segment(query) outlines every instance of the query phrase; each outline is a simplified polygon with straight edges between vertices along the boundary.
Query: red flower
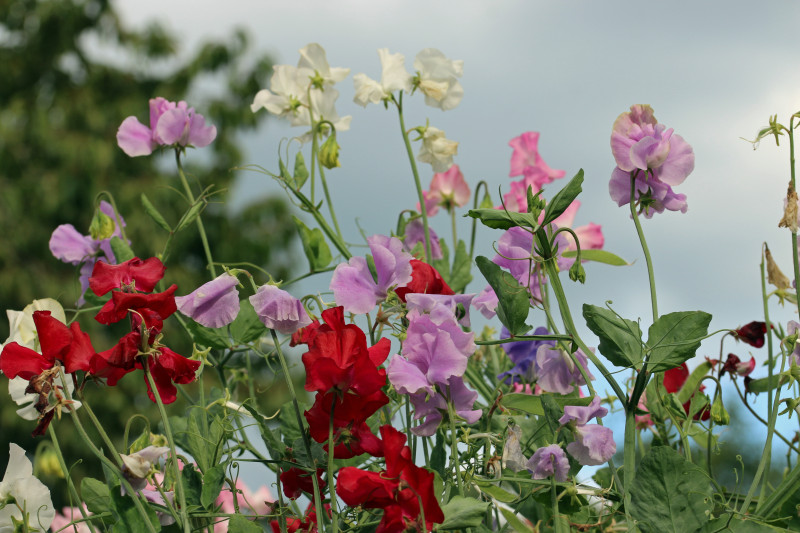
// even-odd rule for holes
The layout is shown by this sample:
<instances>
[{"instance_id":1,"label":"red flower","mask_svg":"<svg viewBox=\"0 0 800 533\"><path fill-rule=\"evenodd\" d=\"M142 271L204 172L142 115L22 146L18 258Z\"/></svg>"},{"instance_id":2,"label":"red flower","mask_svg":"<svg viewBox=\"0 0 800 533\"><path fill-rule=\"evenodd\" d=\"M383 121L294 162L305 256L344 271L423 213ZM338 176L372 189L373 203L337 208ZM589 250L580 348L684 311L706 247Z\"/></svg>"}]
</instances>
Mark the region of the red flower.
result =
<instances>
[{"instance_id":1,"label":"red flower","mask_svg":"<svg viewBox=\"0 0 800 533\"><path fill-rule=\"evenodd\" d=\"M305 493L313 495L313 482L311 477L311 473L303 469L294 467L285 471L280 474L280 481L282 485L284 494L289 498L296 499ZM325 487L325 483L322 478L321 474L324 470L318 469L316 474L319 487L321 491Z\"/></svg>"},{"instance_id":2,"label":"red flower","mask_svg":"<svg viewBox=\"0 0 800 533\"><path fill-rule=\"evenodd\" d=\"M761 348L765 343L765 335L767 330L765 322L753 321L734 331L735 337L740 340L756 348Z\"/></svg>"},{"instance_id":3,"label":"red flower","mask_svg":"<svg viewBox=\"0 0 800 533\"><path fill-rule=\"evenodd\" d=\"M395 292L400 299L405 302L407 293L439 294L444 295L453 295L454 291L449 287L440 274L434 267L422 261L415 259L411 259L412 273L412 280L406 286L396 288Z\"/></svg>"},{"instance_id":4,"label":"red flower","mask_svg":"<svg viewBox=\"0 0 800 533\"><path fill-rule=\"evenodd\" d=\"M663 384L668 393L675 393L680 391L690 374L685 361L681 366L670 369L664 373ZM701 412L694 415L694 419L705 421L710 418L710 408L707 404ZM691 399L683 404L684 409L687 414L690 412ZM696 391L702 393L706 387L703 384Z\"/></svg>"},{"instance_id":5,"label":"red flower","mask_svg":"<svg viewBox=\"0 0 800 533\"><path fill-rule=\"evenodd\" d=\"M750 361L746 363L742 362L739 357L732 353L729 354L727 359L721 370L721 374L728 373L732 376L738 375L745 376L749 375L754 370L756 363L754 357L751 357Z\"/></svg>"},{"instance_id":6,"label":"red flower","mask_svg":"<svg viewBox=\"0 0 800 533\"><path fill-rule=\"evenodd\" d=\"M291 335L290 346L293 347L302 344L308 345L310 341L316 334L317 329L320 327L320 321L315 319L311 324L298 330Z\"/></svg>"},{"instance_id":7,"label":"red flower","mask_svg":"<svg viewBox=\"0 0 800 533\"><path fill-rule=\"evenodd\" d=\"M349 458L366 453L379 457L383 455L381 441L372 433L365 421L379 409L389 403L389 399L380 389L367 396L362 396L352 393L341 394L336 392L317 393L313 407L304 413L309 425L310 434L318 443L326 443L328 439L331 414L331 409L333 406L334 448L334 457L342 459Z\"/></svg>"},{"instance_id":8,"label":"red flower","mask_svg":"<svg viewBox=\"0 0 800 533\"><path fill-rule=\"evenodd\" d=\"M305 517L302 519L290 517L286 519L286 528L288 533L295 533L299 532L306 533L317 533L317 517L314 502L312 501L307 508ZM280 522L277 520L271 520L270 525L273 533L280 533ZM324 508L326 513L330 518L330 505L325 503Z\"/></svg>"},{"instance_id":9,"label":"red flower","mask_svg":"<svg viewBox=\"0 0 800 533\"><path fill-rule=\"evenodd\" d=\"M89 285L91 289L97 296L101 296L114 289L120 289L127 288L143 292L151 292L163 277L166 268L158 258L153 257L143 261L138 258L134 258L117 265L110 265L103 261L98 261L93 268L92 275L89 279Z\"/></svg>"},{"instance_id":10,"label":"red flower","mask_svg":"<svg viewBox=\"0 0 800 533\"><path fill-rule=\"evenodd\" d=\"M133 311L134 328L138 326L143 318L148 329L154 328L159 333L163 327L163 321L177 310L174 295L178 285L174 284L164 292L151 294L133 293L114 291L111 300L107 301L95 317L98 322L105 325L115 323L123 319L129 312Z\"/></svg>"},{"instance_id":11,"label":"red flower","mask_svg":"<svg viewBox=\"0 0 800 533\"><path fill-rule=\"evenodd\" d=\"M34 311L33 316L41 349L41 354L29 348L22 346L15 342L10 343L4 347L0 356L0 369L10 379L18 376L28 380L48 369L53 368L57 359L63 364L67 373L71 373L77 370L89 371L90 367L90 361L95 352L93 348L88 334L82 332L78 323L74 321L69 327L50 315L50 311Z\"/></svg>"},{"instance_id":12,"label":"red flower","mask_svg":"<svg viewBox=\"0 0 800 533\"><path fill-rule=\"evenodd\" d=\"M308 340L309 350L302 357L307 376L305 390L326 392L334 388L344 391L352 389L361 395L368 395L382 388L386 383L386 371L378 368L388 356L390 348L389 339L382 339L371 348L367 348L365 334L355 324L345 324L343 306L324 310L321 315L325 323L317 328L313 337Z\"/></svg>"},{"instance_id":13,"label":"red flower","mask_svg":"<svg viewBox=\"0 0 800 533\"><path fill-rule=\"evenodd\" d=\"M200 365L200 361L192 360L178 354L164 346L160 346L147 354L151 374L163 403L168 404L174 402L177 397L177 389L173 383L186 384L192 382L195 378L195 374ZM156 401L148 381L146 381L148 395L152 402ZM137 368L142 368L142 363L137 361Z\"/></svg>"}]
</instances>

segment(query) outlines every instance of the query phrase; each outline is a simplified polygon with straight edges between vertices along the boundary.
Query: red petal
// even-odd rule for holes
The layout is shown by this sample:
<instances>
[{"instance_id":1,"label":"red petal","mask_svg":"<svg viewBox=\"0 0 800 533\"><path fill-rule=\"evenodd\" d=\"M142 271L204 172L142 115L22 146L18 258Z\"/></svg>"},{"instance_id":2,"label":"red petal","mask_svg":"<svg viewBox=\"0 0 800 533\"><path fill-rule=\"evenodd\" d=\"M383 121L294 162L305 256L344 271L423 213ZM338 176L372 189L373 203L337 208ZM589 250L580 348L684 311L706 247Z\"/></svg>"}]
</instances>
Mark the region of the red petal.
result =
<instances>
[{"instance_id":1,"label":"red petal","mask_svg":"<svg viewBox=\"0 0 800 533\"><path fill-rule=\"evenodd\" d=\"M163 277L166 268L158 258L153 257L143 261L137 257L118 265L110 265L102 260L94 264L92 275L89 279L90 288L97 296L101 296L114 289L133 284L136 290L144 292L151 292L155 286Z\"/></svg>"},{"instance_id":2,"label":"red petal","mask_svg":"<svg viewBox=\"0 0 800 533\"><path fill-rule=\"evenodd\" d=\"M45 370L53 367L54 361L48 359L36 352L15 342L11 342L5 346L0 354L0 369L10 380L18 376L28 380L35 376L40 374Z\"/></svg>"}]
</instances>

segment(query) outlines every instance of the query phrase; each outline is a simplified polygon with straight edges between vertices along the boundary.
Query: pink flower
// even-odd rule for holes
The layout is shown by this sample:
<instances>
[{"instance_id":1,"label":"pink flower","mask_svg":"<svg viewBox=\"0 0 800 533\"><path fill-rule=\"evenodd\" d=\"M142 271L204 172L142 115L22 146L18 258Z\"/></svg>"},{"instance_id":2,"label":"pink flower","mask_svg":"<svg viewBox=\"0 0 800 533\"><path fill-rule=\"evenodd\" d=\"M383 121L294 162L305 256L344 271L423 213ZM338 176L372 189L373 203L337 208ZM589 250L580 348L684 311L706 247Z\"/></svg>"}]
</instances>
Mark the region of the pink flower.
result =
<instances>
[{"instance_id":1,"label":"pink flower","mask_svg":"<svg viewBox=\"0 0 800 533\"><path fill-rule=\"evenodd\" d=\"M292 334L302 328L311 324L311 320L303 306L302 302L287 292L273 285L268 284L260 287L256 293L249 299L262 323L268 328L273 329L283 334Z\"/></svg>"},{"instance_id":2,"label":"pink flower","mask_svg":"<svg viewBox=\"0 0 800 533\"><path fill-rule=\"evenodd\" d=\"M509 175L511 177L523 175L526 178L532 179L533 183L538 184L539 188L545 184L564 177L565 171L561 170L551 169L543 160L538 151L539 132L527 132L509 141L509 145L514 149L511 158L511 167ZM539 189L535 188L534 193Z\"/></svg>"},{"instance_id":3,"label":"pink flower","mask_svg":"<svg viewBox=\"0 0 800 533\"><path fill-rule=\"evenodd\" d=\"M175 301L177 308L180 312L206 327L213 328L219 328L233 322L238 314L240 306L237 288L238 281L237 277L225 272L213 280L203 285L188 295L175 297Z\"/></svg>"},{"instance_id":4,"label":"pink flower","mask_svg":"<svg viewBox=\"0 0 800 533\"><path fill-rule=\"evenodd\" d=\"M269 504L275 500L266 486L262 486L255 492L251 492L247 486L239 479L237 478L235 486L237 492L236 497L240 511L249 511L256 515L265 515L269 513L271 506ZM234 494L227 485L224 490L222 490L215 503L219 506L222 513L231 514L236 513L236 507L234 503ZM214 524L214 533L224 533L228 531L228 521L219 521Z\"/></svg>"},{"instance_id":5,"label":"pink flower","mask_svg":"<svg viewBox=\"0 0 800 533\"><path fill-rule=\"evenodd\" d=\"M170 146L174 145L204 147L211 143L216 138L216 128L212 126L206 126L204 117L188 107L185 101L171 102L161 97L150 100L150 127L141 124L135 116L126 117L117 132L117 142L121 149L128 155L133 157L151 154L156 145Z\"/></svg>"},{"instance_id":6,"label":"pink flower","mask_svg":"<svg viewBox=\"0 0 800 533\"><path fill-rule=\"evenodd\" d=\"M73 524L73 521L83 520L83 516L79 507L64 507L61 513L56 512L50 527L52 532L63 530L69 533L91 533L92 529L88 526L87 522L80 522ZM87 516L93 515L86 508L86 504L81 504ZM70 526L67 530L67 526Z\"/></svg>"},{"instance_id":7,"label":"pink flower","mask_svg":"<svg viewBox=\"0 0 800 533\"><path fill-rule=\"evenodd\" d=\"M469 201L470 194L470 190L458 165L453 164L447 171L434 174L429 190L423 192L427 212L428 216L434 216L438 211L440 205L450 212L455 206L462 207ZM420 210L419 203L416 208Z\"/></svg>"}]
</instances>

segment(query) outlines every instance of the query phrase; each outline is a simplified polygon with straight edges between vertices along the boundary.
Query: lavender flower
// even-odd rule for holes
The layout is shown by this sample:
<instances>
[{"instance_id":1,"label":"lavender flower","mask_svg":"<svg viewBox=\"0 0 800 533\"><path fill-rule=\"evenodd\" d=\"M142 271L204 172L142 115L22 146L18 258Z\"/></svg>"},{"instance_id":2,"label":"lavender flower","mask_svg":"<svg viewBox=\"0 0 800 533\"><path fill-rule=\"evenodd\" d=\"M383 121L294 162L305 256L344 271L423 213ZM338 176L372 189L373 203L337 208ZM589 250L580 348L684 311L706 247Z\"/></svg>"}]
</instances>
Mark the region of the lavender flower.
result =
<instances>
[{"instance_id":1,"label":"lavender flower","mask_svg":"<svg viewBox=\"0 0 800 533\"><path fill-rule=\"evenodd\" d=\"M424 230L424 226L421 219L414 219L405 226L405 233L403 242L406 250L410 252L420 242L424 249L425 243ZM443 259L443 256L438 236L432 228L429 229L431 244L432 260Z\"/></svg>"},{"instance_id":2,"label":"lavender flower","mask_svg":"<svg viewBox=\"0 0 800 533\"><path fill-rule=\"evenodd\" d=\"M227 325L234 321L240 308L237 286L238 282L237 277L228 273L224 273L213 280L201 286L188 295L175 297L176 306L180 312L206 327L217 328Z\"/></svg>"},{"instance_id":3,"label":"lavender flower","mask_svg":"<svg viewBox=\"0 0 800 533\"><path fill-rule=\"evenodd\" d=\"M523 340L500 345L515 365L511 369L498 375L497 378L507 383L520 382L520 381L531 382L536 378L536 369L535 364L537 351L540 346L545 346L554 347L556 342L551 340L537 341L529 341ZM544 327L537 327L533 334L536 335L546 335L550 332ZM504 327L501 331L501 338L504 339L511 337L509 331Z\"/></svg>"},{"instance_id":4,"label":"lavender flower","mask_svg":"<svg viewBox=\"0 0 800 533\"><path fill-rule=\"evenodd\" d=\"M410 395L410 400L415 409L414 420L424 419L422 424L411 429L413 433L419 436L429 436L433 435L443 419L443 413L447 412L447 402L452 400L456 415L464 419L470 424L477 422L482 414L482 410L473 410L472 408L477 397L477 392L468 389L464 383L462 377L452 376L445 382L436 384L436 388L431 393L425 392L420 392Z\"/></svg>"},{"instance_id":5,"label":"lavender flower","mask_svg":"<svg viewBox=\"0 0 800 533\"><path fill-rule=\"evenodd\" d=\"M553 444L548 446L538 448L527 464L528 469L531 470L533 479L545 479L551 476L555 476L555 480L559 482L563 482L567 480L567 476L570 468L568 459L563 449L557 444Z\"/></svg>"},{"instance_id":6,"label":"lavender flower","mask_svg":"<svg viewBox=\"0 0 800 533\"><path fill-rule=\"evenodd\" d=\"M412 268L410 263L412 256L403 250L403 244L398 238L379 235L373 235L367 239L374 262L377 280L373 277L365 257L353 257L346 263L342 263L337 266L332 277L330 286L338 305L344 306L345 311L360 314L369 313L377 303L385 299L390 288L405 285L411 281Z\"/></svg>"},{"instance_id":7,"label":"lavender flower","mask_svg":"<svg viewBox=\"0 0 800 533\"><path fill-rule=\"evenodd\" d=\"M536 359L536 371L538 375L537 383L544 391L562 394L570 394L576 386L586 385L583 375L573 359L567 352L561 349L550 349L545 344L537 348ZM588 370L588 363L586 357L580 349L573 354L578 363L585 371L590 379L594 378Z\"/></svg>"},{"instance_id":8,"label":"lavender flower","mask_svg":"<svg viewBox=\"0 0 800 533\"><path fill-rule=\"evenodd\" d=\"M273 329L283 334L291 334L302 328L311 324L311 320L301 302L285 291L273 285L268 284L260 287L257 292L249 299L262 323L268 328Z\"/></svg>"},{"instance_id":9,"label":"lavender flower","mask_svg":"<svg viewBox=\"0 0 800 533\"><path fill-rule=\"evenodd\" d=\"M608 410L600 406L600 398L595 396L589 406L565 406L564 410L565 414L558 420L560 424L569 426L574 432L575 440L567 445L567 450L581 465L600 465L605 463L616 453L616 444L613 438L613 433L611 429L597 424L587 424L594 417L601 418L607 414Z\"/></svg>"}]
</instances>

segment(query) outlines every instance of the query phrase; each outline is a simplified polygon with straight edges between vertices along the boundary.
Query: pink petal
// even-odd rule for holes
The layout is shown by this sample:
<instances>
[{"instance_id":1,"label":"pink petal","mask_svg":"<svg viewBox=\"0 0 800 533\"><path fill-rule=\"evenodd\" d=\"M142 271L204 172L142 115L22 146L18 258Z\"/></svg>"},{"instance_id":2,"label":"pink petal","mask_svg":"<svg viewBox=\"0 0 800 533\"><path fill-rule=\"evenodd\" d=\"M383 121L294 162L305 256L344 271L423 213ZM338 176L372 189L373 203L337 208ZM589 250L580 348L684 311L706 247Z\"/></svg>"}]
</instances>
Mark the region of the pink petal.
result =
<instances>
[{"instance_id":1,"label":"pink petal","mask_svg":"<svg viewBox=\"0 0 800 533\"><path fill-rule=\"evenodd\" d=\"M123 121L118 130L117 135L117 141L119 146L128 156L133 157L152 154L154 144L151 129L140 123L136 117L130 116Z\"/></svg>"}]
</instances>

